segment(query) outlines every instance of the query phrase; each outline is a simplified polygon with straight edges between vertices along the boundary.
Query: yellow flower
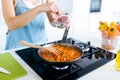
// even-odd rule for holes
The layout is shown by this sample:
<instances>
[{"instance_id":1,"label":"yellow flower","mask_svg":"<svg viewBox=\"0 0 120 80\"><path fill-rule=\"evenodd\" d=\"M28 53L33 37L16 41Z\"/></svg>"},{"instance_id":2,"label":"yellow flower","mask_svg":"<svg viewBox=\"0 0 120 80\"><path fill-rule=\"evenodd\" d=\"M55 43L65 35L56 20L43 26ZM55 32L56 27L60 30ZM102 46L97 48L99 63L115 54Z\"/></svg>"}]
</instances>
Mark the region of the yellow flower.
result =
<instances>
[{"instance_id":1,"label":"yellow flower","mask_svg":"<svg viewBox=\"0 0 120 80\"><path fill-rule=\"evenodd\" d=\"M99 27L100 28L98 29L102 31L107 29L107 26L103 25L100 25Z\"/></svg>"},{"instance_id":2,"label":"yellow flower","mask_svg":"<svg viewBox=\"0 0 120 80\"><path fill-rule=\"evenodd\" d=\"M108 22L105 21L103 24L108 27Z\"/></svg>"},{"instance_id":3,"label":"yellow flower","mask_svg":"<svg viewBox=\"0 0 120 80\"><path fill-rule=\"evenodd\" d=\"M108 23L106 22L99 21L100 27L99 25L99 30L104 31L102 30L107 30L108 26Z\"/></svg>"},{"instance_id":4,"label":"yellow flower","mask_svg":"<svg viewBox=\"0 0 120 80\"><path fill-rule=\"evenodd\" d=\"M99 21L99 30L102 31L106 31L108 36L115 37L116 36L120 36L120 25L116 24L113 20L109 25L108 22L104 21L106 22Z\"/></svg>"},{"instance_id":5,"label":"yellow flower","mask_svg":"<svg viewBox=\"0 0 120 80\"><path fill-rule=\"evenodd\" d=\"M114 26L110 26L108 29L108 35L113 35L117 32L117 28Z\"/></svg>"},{"instance_id":6,"label":"yellow flower","mask_svg":"<svg viewBox=\"0 0 120 80\"><path fill-rule=\"evenodd\" d=\"M110 26L115 26L116 24L113 20L110 24Z\"/></svg>"}]
</instances>

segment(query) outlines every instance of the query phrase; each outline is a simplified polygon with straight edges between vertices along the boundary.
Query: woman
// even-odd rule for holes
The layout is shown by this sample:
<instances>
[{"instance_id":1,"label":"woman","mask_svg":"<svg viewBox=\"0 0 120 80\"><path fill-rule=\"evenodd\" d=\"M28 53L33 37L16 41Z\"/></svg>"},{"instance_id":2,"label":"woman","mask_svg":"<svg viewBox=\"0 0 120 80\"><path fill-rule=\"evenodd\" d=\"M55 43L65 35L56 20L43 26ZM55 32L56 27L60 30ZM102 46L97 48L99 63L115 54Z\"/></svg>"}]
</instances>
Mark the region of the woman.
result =
<instances>
[{"instance_id":1,"label":"woman","mask_svg":"<svg viewBox=\"0 0 120 80\"><path fill-rule=\"evenodd\" d=\"M64 16L62 16L61 11L57 4L57 3L53 2L55 1L49 0L18 0L2 0L2 3L3 13L6 23L8 26L9 31L7 35L6 42L6 46L5 48L6 50L19 47L23 46L18 43L22 40L23 40L36 44L38 44L43 43L47 41L47 38L45 28L44 22L45 20L45 13L46 13L50 23L53 25L59 21L63 18L67 21L67 27L69 23L68 17Z\"/></svg>"}]
</instances>

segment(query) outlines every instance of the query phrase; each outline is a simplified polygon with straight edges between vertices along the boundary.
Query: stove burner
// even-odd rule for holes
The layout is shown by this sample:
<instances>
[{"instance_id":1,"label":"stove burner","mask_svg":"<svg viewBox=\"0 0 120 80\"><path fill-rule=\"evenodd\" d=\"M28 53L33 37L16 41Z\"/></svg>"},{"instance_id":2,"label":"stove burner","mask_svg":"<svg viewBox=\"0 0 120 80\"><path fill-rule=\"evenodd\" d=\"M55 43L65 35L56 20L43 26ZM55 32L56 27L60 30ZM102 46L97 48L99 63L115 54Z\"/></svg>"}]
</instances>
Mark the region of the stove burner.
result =
<instances>
[{"instance_id":1,"label":"stove burner","mask_svg":"<svg viewBox=\"0 0 120 80\"><path fill-rule=\"evenodd\" d=\"M57 70L64 70L68 68L69 66L68 65L63 67L57 67L52 65L53 68Z\"/></svg>"},{"instance_id":2,"label":"stove burner","mask_svg":"<svg viewBox=\"0 0 120 80\"><path fill-rule=\"evenodd\" d=\"M94 47L90 45L90 41L89 43L84 43L79 41L72 38L68 38L66 42L70 44L75 45L82 49L84 52L84 53L82 57L79 61L76 62L71 65L67 65L60 67L56 66L52 66L46 63L39 57L37 52L38 50L39 49L29 48L28 48L21 50L16 51L16 52L30 67L44 80L74 80L81 77L82 76L92 71L101 66L114 59L117 56L114 53L107 51L103 49ZM59 41L51 42L52 43L60 43L61 41L60 39ZM50 44L49 42L48 44Z\"/></svg>"},{"instance_id":3,"label":"stove burner","mask_svg":"<svg viewBox=\"0 0 120 80\"><path fill-rule=\"evenodd\" d=\"M84 44L80 43L75 43L75 45L81 49L82 49L83 52L86 52L90 50L90 47Z\"/></svg>"}]
</instances>

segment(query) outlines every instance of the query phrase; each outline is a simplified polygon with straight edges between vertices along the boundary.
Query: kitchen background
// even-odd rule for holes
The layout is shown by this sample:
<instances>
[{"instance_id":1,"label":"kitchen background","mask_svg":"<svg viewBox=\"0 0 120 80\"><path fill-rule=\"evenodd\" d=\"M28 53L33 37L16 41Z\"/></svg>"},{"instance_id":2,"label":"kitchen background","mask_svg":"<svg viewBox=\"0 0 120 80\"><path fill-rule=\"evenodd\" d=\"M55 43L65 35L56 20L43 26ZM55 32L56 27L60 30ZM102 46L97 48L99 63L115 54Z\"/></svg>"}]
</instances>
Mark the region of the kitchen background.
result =
<instances>
[{"instance_id":1,"label":"kitchen background","mask_svg":"<svg viewBox=\"0 0 120 80\"><path fill-rule=\"evenodd\" d=\"M97 39L95 40L98 41L101 39L101 34L99 30L98 31L99 22L100 20L110 22L110 21L114 21L119 22L120 20L120 10L119 3L120 5L120 0L93 0L92 1L95 1L96 4L98 3L96 1L101 1L101 3L100 12L90 12L91 3L91 0L62 0L57 0L61 5L64 10L65 11L69 13L71 18L71 24L69 33L68 37L72 37L77 39L81 39L81 41L89 41L89 36L90 37L93 39ZM62 39L63 33L64 33L64 29L58 29L50 26L49 22L48 21L46 17L46 28L48 36L49 41L52 41ZM0 51L3 51L5 46L5 40L6 36L7 26L4 21L2 13L1 1L0 3ZM96 8L97 5L96 5L95 5ZM94 6L94 3L93 4Z\"/></svg>"}]
</instances>

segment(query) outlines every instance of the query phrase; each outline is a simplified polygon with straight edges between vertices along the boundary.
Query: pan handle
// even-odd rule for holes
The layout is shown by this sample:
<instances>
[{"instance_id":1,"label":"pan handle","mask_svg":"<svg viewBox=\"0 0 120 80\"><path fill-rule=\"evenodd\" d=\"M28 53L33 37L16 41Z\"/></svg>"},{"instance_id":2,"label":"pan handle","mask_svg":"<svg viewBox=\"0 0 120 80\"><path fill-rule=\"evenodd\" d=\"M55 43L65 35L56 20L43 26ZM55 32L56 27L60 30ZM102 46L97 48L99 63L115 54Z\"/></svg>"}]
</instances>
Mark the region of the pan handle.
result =
<instances>
[{"instance_id":1,"label":"pan handle","mask_svg":"<svg viewBox=\"0 0 120 80\"><path fill-rule=\"evenodd\" d=\"M62 43L66 43L66 41L68 33L70 27L66 28L65 29L64 34L62 39Z\"/></svg>"}]
</instances>

